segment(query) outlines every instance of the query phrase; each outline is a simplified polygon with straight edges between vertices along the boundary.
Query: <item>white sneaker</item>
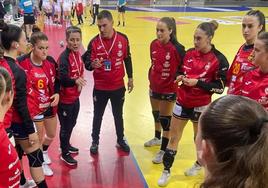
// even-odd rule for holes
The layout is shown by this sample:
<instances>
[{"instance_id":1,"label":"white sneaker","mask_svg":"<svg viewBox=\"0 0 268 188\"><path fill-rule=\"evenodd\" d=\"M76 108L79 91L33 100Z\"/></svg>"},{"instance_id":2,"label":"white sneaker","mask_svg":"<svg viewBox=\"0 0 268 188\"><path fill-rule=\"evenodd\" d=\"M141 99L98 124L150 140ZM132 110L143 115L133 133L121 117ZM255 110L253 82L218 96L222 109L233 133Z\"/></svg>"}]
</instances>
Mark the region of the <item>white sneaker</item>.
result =
<instances>
[{"instance_id":1,"label":"white sneaker","mask_svg":"<svg viewBox=\"0 0 268 188\"><path fill-rule=\"evenodd\" d=\"M53 172L49 166L50 165L44 164L42 166L43 171L45 176L52 176L53 174Z\"/></svg>"},{"instance_id":2,"label":"white sneaker","mask_svg":"<svg viewBox=\"0 0 268 188\"><path fill-rule=\"evenodd\" d=\"M162 163L163 161L163 157L165 153L165 151L160 150L156 155L152 161L153 163L158 164Z\"/></svg>"},{"instance_id":3,"label":"white sneaker","mask_svg":"<svg viewBox=\"0 0 268 188\"><path fill-rule=\"evenodd\" d=\"M167 185L170 178L170 174L167 170L163 170L162 174L158 181L158 185L161 187L163 187Z\"/></svg>"},{"instance_id":4,"label":"white sneaker","mask_svg":"<svg viewBox=\"0 0 268 188\"><path fill-rule=\"evenodd\" d=\"M152 139L144 143L144 146L147 147L157 146L161 145L161 141L162 143L161 139L159 139L155 137L155 138Z\"/></svg>"},{"instance_id":5,"label":"white sneaker","mask_svg":"<svg viewBox=\"0 0 268 188\"><path fill-rule=\"evenodd\" d=\"M33 182L35 181L31 179L31 180L26 179L26 183L24 185L20 185L19 188L33 188L37 186L35 182Z\"/></svg>"},{"instance_id":6,"label":"white sneaker","mask_svg":"<svg viewBox=\"0 0 268 188\"><path fill-rule=\"evenodd\" d=\"M48 151L43 151L43 154L44 164L48 164L47 165L51 164L51 160L48 154Z\"/></svg>"},{"instance_id":7,"label":"white sneaker","mask_svg":"<svg viewBox=\"0 0 268 188\"><path fill-rule=\"evenodd\" d=\"M188 169L184 172L185 176L195 176L201 171L202 167L203 166L201 166L195 162L193 166L192 167Z\"/></svg>"}]
</instances>

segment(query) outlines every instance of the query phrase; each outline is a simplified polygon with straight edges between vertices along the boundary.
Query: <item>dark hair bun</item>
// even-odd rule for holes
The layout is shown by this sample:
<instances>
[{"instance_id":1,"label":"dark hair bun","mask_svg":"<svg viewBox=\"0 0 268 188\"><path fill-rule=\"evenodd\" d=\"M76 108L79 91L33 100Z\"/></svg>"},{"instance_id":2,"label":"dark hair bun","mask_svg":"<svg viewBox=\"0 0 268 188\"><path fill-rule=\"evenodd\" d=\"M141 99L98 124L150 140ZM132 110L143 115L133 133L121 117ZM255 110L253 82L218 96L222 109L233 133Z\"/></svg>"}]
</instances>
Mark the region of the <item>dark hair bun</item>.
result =
<instances>
[{"instance_id":1,"label":"dark hair bun","mask_svg":"<svg viewBox=\"0 0 268 188\"><path fill-rule=\"evenodd\" d=\"M219 25L217 21L216 20L212 20L208 23L210 23L212 28L214 31L217 30L217 29Z\"/></svg>"},{"instance_id":2,"label":"dark hair bun","mask_svg":"<svg viewBox=\"0 0 268 188\"><path fill-rule=\"evenodd\" d=\"M38 26L34 25L32 29L33 34L34 33L37 32L41 32L41 30Z\"/></svg>"},{"instance_id":3,"label":"dark hair bun","mask_svg":"<svg viewBox=\"0 0 268 188\"><path fill-rule=\"evenodd\" d=\"M2 31L8 31L9 29L9 28L8 24L4 23L3 23L2 27Z\"/></svg>"}]
</instances>

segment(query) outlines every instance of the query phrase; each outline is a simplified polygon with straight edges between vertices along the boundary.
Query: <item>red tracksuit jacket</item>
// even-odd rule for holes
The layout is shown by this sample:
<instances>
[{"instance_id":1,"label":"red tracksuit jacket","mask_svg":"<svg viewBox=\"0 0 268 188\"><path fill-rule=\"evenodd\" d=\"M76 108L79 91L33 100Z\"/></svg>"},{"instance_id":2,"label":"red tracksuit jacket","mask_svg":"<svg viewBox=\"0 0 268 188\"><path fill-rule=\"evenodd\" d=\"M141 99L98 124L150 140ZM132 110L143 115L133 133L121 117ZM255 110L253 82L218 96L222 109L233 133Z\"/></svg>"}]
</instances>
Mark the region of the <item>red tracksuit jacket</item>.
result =
<instances>
[{"instance_id":1,"label":"red tracksuit jacket","mask_svg":"<svg viewBox=\"0 0 268 188\"><path fill-rule=\"evenodd\" d=\"M94 69L93 75L94 79L94 88L98 90L116 90L124 87L124 79L125 73L124 66L127 72L128 78L132 78L132 63L130 51L129 44L127 36L119 32L114 31L114 35L111 39L101 38L100 35L95 36L90 42L87 50L83 55L83 59L87 70L93 70L93 69L90 63L96 59L103 59L103 66L97 69Z\"/></svg>"},{"instance_id":2,"label":"red tracksuit jacket","mask_svg":"<svg viewBox=\"0 0 268 188\"><path fill-rule=\"evenodd\" d=\"M59 79L61 87L60 88L60 102L64 104L71 104L75 102L79 97L81 92L82 91L78 90L78 86L76 85L75 80L80 77L83 77L84 73L84 66L79 52L74 52L67 48L62 52L58 60L59 74Z\"/></svg>"}]
</instances>

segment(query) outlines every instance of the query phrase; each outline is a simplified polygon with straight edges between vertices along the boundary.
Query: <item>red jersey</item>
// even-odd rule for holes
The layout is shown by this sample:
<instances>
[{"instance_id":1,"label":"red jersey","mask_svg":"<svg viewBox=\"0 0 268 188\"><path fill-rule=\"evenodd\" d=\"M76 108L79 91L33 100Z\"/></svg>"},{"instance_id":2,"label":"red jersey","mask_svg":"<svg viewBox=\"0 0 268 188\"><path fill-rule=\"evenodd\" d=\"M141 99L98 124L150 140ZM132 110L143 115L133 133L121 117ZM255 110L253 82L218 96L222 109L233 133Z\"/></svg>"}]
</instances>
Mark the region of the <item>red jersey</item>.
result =
<instances>
[{"instance_id":1,"label":"red jersey","mask_svg":"<svg viewBox=\"0 0 268 188\"><path fill-rule=\"evenodd\" d=\"M50 98L54 93L54 88L56 77L56 72L55 65L47 59L43 61L41 65L37 65L33 64L30 58L30 54L28 54L18 58L18 60L21 66L24 70L26 74L28 80L30 84L29 87L30 87L29 92L29 97L32 99L28 101L30 109L31 117L33 117L46 111L50 105Z\"/></svg>"},{"instance_id":2,"label":"red jersey","mask_svg":"<svg viewBox=\"0 0 268 188\"><path fill-rule=\"evenodd\" d=\"M187 51L184 59L183 64L181 71L184 75L188 78L198 79L196 86L191 87L184 85L179 86L177 90L177 102L183 106L187 108L192 108L206 105L210 103L212 94L215 93L221 94L224 90L226 80L226 76L229 64L227 60L224 55L220 52L213 46L210 52L205 54L201 52L194 49L191 49Z\"/></svg>"},{"instance_id":3,"label":"red jersey","mask_svg":"<svg viewBox=\"0 0 268 188\"><path fill-rule=\"evenodd\" d=\"M65 50L60 56L58 60L59 72L59 78L61 86L60 89L60 102L66 104L71 104L75 102L79 97L81 92L75 82L75 80L79 78L79 77L83 77L84 73L84 66L81 57L80 53L78 52L71 51L70 49L66 48Z\"/></svg>"},{"instance_id":4,"label":"red jersey","mask_svg":"<svg viewBox=\"0 0 268 188\"><path fill-rule=\"evenodd\" d=\"M175 79L179 68L182 63L183 58L185 54L184 46L183 46L179 43L176 41L170 41L166 44L163 44L158 40L157 39L152 42L150 46L151 66L149 70L149 74L150 88L152 91L157 93L164 94L175 93L176 91L176 84L174 82Z\"/></svg>"},{"instance_id":5,"label":"red jersey","mask_svg":"<svg viewBox=\"0 0 268 188\"><path fill-rule=\"evenodd\" d=\"M127 36L119 32L114 31L114 35L111 39L103 38L99 35L93 38L89 44L87 50L83 56L84 63L87 70L93 70L91 63L92 62L97 59L103 59L103 66L94 70L93 74L94 80L94 88L98 90L116 90L124 87L124 81L123 79L125 75L125 66L127 72L128 78L132 78L132 62L130 52L129 44Z\"/></svg>"},{"instance_id":6,"label":"red jersey","mask_svg":"<svg viewBox=\"0 0 268 188\"><path fill-rule=\"evenodd\" d=\"M5 115L3 123L3 125L5 129L10 127L11 125L12 119L13 109L13 105L7 112ZM13 88L15 87L14 86L15 82L14 75L10 73L12 73L12 71L9 66L6 60L4 58L0 60L0 66L4 68L9 72L11 77L12 83ZM15 92L17 91L14 91L14 89L13 90L13 92ZM15 93L14 94L15 97Z\"/></svg>"},{"instance_id":7,"label":"red jersey","mask_svg":"<svg viewBox=\"0 0 268 188\"><path fill-rule=\"evenodd\" d=\"M35 131L32 119L30 114L29 109L28 103L30 98L28 94L29 84L27 81L26 75L24 71L20 66L16 60L10 57L5 56L6 64L9 68L7 69L12 77L14 78L13 90L14 92L14 98L12 106L13 110L12 117L12 122L19 123L23 123L28 134L31 134L35 132Z\"/></svg>"},{"instance_id":8,"label":"red jersey","mask_svg":"<svg viewBox=\"0 0 268 188\"><path fill-rule=\"evenodd\" d=\"M240 95L248 97L256 101L266 108L267 111L268 109L268 74L266 73L267 74L262 73L260 69L258 68L256 68L256 69L248 71L244 76L242 80L239 81L242 81L238 83L238 87L235 93L233 94L238 95Z\"/></svg>"},{"instance_id":9,"label":"red jersey","mask_svg":"<svg viewBox=\"0 0 268 188\"><path fill-rule=\"evenodd\" d=\"M77 3L75 6L75 10L77 15L82 15L83 13L83 4L81 3Z\"/></svg>"},{"instance_id":10,"label":"red jersey","mask_svg":"<svg viewBox=\"0 0 268 188\"><path fill-rule=\"evenodd\" d=\"M227 93L230 94L234 94L237 87L237 81L238 79L242 79L243 75L255 65L252 64L253 54L253 49L254 45L245 45L245 44L241 46L237 53L229 70L228 69L227 80L227 86L229 86Z\"/></svg>"},{"instance_id":11,"label":"red jersey","mask_svg":"<svg viewBox=\"0 0 268 188\"><path fill-rule=\"evenodd\" d=\"M0 175L1 179L0 180L0 188L17 188L19 187L20 179L20 174L21 168L19 159L16 150L11 143L8 138L5 129L4 130L2 123L0 126Z\"/></svg>"}]
</instances>

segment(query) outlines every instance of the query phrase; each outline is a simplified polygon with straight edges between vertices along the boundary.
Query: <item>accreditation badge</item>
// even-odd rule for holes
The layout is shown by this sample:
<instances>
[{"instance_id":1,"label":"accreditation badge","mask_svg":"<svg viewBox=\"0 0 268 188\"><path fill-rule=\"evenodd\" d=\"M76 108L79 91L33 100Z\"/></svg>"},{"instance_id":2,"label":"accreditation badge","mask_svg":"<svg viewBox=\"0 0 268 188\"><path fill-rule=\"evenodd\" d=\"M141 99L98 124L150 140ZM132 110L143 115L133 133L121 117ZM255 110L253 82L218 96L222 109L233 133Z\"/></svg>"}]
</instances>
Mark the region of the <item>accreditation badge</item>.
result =
<instances>
[{"instance_id":1,"label":"accreditation badge","mask_svg":"<svg viewBox=\"0 0 268 188\"><path fill-rule=\"evenodd\" d=\"M111 71L111 61L109 60L104 60L104 70L107 71Z\"/></svg>"}]
</instances>

